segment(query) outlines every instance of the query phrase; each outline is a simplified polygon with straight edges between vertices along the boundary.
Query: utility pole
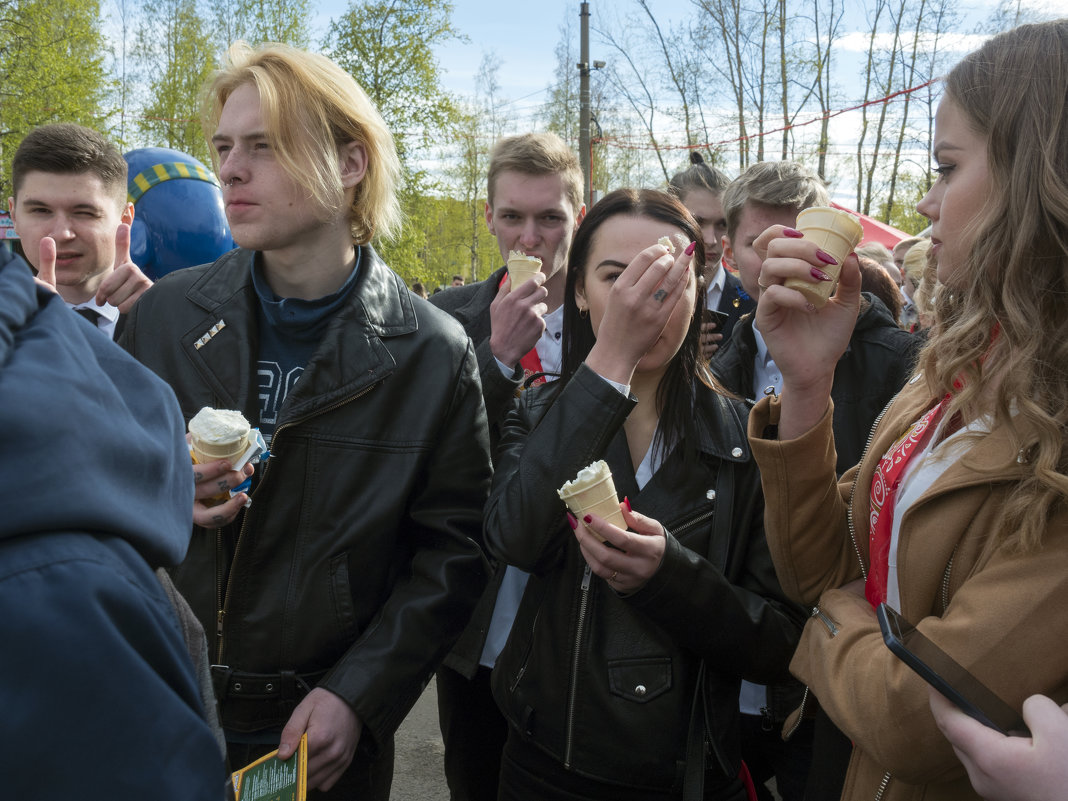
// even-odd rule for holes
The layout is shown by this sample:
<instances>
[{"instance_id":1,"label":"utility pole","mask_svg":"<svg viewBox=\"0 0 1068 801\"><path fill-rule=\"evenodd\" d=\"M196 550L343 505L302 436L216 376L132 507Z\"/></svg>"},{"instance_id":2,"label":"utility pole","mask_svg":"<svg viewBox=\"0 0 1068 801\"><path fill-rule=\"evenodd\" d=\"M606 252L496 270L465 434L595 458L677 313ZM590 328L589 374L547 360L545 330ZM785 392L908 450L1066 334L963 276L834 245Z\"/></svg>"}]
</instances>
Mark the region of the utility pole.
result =
<instances>
[{"instance_id":1,"label":"utility pole","mask_svg":"<svg viewBox=\"0 0 1068 801\"><path fill-rule=\"evenodd\" d=\"M580 2L580 62L577 66L580 72L580 163L584 179L583 186L583 202L589 208L590 204L592 180L591 171L590 128L590 77L589 48L589 2Z\"/></svg>"},{"instance_id":2,"label":"utility pole","mask_svg":"<svg viewBox=\"0 0 1068 801\"><path fill-rule=\"evenodd\" d=\"M577 65L580 75L580 163L584 179L583 199L587 208L591 205L592 195L592 172L590 127L591 121L590 76L592 69L602 69L605 65L605 61L594 61L591 66L589 58L589 2L580 2L580 61Z\"/></svg>"}]
</instances>

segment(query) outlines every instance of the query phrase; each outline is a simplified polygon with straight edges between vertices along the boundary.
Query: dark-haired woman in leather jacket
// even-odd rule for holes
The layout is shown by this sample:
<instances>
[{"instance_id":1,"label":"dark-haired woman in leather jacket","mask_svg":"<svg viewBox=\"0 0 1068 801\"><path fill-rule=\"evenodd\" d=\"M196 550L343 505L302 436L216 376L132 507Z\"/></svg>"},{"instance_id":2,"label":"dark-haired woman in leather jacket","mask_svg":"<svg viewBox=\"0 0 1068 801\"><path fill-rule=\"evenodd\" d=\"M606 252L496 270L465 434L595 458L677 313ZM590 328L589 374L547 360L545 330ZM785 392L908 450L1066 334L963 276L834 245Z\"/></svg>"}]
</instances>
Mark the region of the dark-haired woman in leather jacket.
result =
<instances>
[{"instance_id":1,"label":"dark-haired woman in leather jacket","mask_svg":"<svg viewBox=\"0 0 1068 801\"><path fill-rule=\"evenodd\" d=\"M485 525L487 544L495 556L532 574L508 642L493 673L494 695L511 726L500 779L501 801L568 799L745 799L737 740L737 691L742 677L764 682L784 679L804 615L782 595L764 539L759 478L745 441L745 406L720 392L699 358L702 249L697 224L676 199L654 190L620 190L599 201L579 228L568 259L562 380L526 391L505 428ZM623 503L626 531L596 516L572 518L555 490L599 458L608 461ZM674 254L657 240L666 235L673 242Z\"/></svg>"}]
</instances>

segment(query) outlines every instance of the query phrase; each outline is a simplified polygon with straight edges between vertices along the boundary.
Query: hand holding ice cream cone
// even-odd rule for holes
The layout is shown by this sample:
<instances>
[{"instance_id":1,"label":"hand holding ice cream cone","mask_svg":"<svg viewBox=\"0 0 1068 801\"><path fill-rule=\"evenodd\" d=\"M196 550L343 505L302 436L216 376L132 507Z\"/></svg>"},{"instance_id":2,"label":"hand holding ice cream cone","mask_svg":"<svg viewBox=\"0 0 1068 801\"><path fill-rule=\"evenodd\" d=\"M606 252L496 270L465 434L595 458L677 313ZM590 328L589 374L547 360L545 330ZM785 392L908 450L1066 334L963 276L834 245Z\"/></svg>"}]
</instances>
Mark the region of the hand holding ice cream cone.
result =
<instances>
[{"instance_id":1,"label":"hand holding ice cream cone","mask_svg":"<svg viewBox=\"0 0 1068 801\"><path fill-rule=\"evenodd\" d=\"M622 528L626 528L611 472L606 462L601 460L582 469L574 480L566 482L557 492L575 517L581 521L588 515L594 514ZM601 542L605 539L599 534L592 532Z\"/></svg>"},{"instance_id":2,"label":"hand holding ice cream cone","mask_svg":"<svg viewBox=\"0 0 1068 801\"><path fill-rule=\"evenodd\" d=\"M192 455L196 464L203 464L222 459L234 464L238 461L248 447L251 426L240 412L231 410L222 410L204 407L188 424Z\"/></svg>"},{"instance_id":3,"label":"hand holding ice cream cone","mask_svg":"<svg viewBox=\"0 0 1068 801\"><path fill-rule=\"evenodd\" d=\"M569 522L573 529L582 555L594 574L603 579L614 591L625 594L638 591L656 574L662 562L666 548L666 533L664 527L656 520L645 516L631 509L628 501L624 499L622 513L626 528L613 525L596 515L589 514L580 522L569 514Z\"/></svg>"},{"instance_id":4,"label":"hand holding ice cream cone","mask_svg":"<svg viewBox=\"0 0 1068 801\"><path fill-rule=\"evenodd\" d=\"M253 429L240 412L231 410L220 410L204 407L190 422L187 436L195 478L194 523L214 528L230 522L241 508L250 502L245 492L234 493L254 472L253 463L267 449L258 429Z\"/></svg>"},{"instance_id":5,"label":"hand holding ice cream cone","mask_svg":"<svg viewBox=\"0 0 1068 801\"><path fill-rule=\"evenodd\" d=\"M786 279L784 286L801 292L816 309L822 308L836 289L842 264L863 237L863 229L858 219L850 213L831 207L812 207L801 211L797 217L796 230L801 232L805 239L816 243L823 263L822 272L831 279L815 283L799 279Z\"/></svg>"},{"instance_id":6,"label":"hand holding ice cream cone","mask_svg":"<svg viewBox=\"0 0 1068 801\"><path fill-rule=\"evenodd\" d=\"M808 285L818 284L825 262L818 258L817 248L794 229L775 224L763 232L753 243L753 250L763 259L758 280L762 288L754 320L782 377L781 397L790 396L789 411L783 410L779 425L779 438L784 439L795 437L812 427L822 416L826 409L837 363L848 345L857 322L861 299L861 278L856 255L850 254L844 259L837 289L831 299L818 312L805 295L787 288L785 282L791 279L807 280Z\"/></svg>"},{"instance_id":7,"label":"hand holding ice cream cone","mask_svg":"<svg viewBox=\"0 0 1068 801\"><path fill-rule=\"evenodd\" d=\"M542 262L540 258L527 255L519 251L511 250L507 263L507 268L512 290L516 289L528 280L541 271Z\"/></svg>"}]
</instances>

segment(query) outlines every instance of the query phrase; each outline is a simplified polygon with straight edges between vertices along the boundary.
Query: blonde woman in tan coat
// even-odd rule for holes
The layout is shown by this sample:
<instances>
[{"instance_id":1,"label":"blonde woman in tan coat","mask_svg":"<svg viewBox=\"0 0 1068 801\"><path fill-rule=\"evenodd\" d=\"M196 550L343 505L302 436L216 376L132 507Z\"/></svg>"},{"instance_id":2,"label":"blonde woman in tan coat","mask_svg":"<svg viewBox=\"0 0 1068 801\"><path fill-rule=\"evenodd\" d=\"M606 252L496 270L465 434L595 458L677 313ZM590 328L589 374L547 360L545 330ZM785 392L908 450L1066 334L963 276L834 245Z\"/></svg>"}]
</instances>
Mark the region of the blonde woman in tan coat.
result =
<instances>
[{"instance_id":1,"label":"blonde woman in tan coat","mask_svg":"<svg viewBox=\"0 0 1068 801\"><path fill-rule=\"evenodd\" d=\"M859 300L860 279L855 256L846 260L836 296L819 312L782 283L789 277L824 280L815 244L778 225L765 232L755 246L766 249L757 319L783 380L781 397L759 404L750 418L750 434L766 491L766 530L778 574L787 595L815 608L790 668L855 745L842 798L891 801L977 798L960 763L932 717L925 683L885 648L873 608L884 600L1016 709L1033 693L1068 701L1068 454L1068 154L1068 20L1020 28L992 39L951 71L936 118L934 154L939 179L917 208L932 221L932 251L937 262L936 324L914 377L878 419L862 462L836 483L829 394L834 365L846 344Z\"/></svg>"}]
</instances>

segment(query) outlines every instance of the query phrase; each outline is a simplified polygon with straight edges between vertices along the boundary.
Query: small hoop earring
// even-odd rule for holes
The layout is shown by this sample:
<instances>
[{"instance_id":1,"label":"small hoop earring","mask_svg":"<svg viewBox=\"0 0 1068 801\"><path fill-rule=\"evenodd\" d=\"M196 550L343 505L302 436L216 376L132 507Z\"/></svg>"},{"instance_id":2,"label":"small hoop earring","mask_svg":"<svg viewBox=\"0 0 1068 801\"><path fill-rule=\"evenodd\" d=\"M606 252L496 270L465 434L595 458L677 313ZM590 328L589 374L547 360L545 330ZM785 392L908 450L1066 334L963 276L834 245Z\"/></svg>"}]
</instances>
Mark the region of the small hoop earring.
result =
<instances>
[{"instance_id":1,"label":"small hoop earring","mask_svg":"<svg viewBox=\"0 0 1068 801\"><path fill-rule=\"evenodd\" d=\"M585 319L589 314L589 309L587 308L579 308L579 314L581 318Z\"/></svg>"}]
</instances>

